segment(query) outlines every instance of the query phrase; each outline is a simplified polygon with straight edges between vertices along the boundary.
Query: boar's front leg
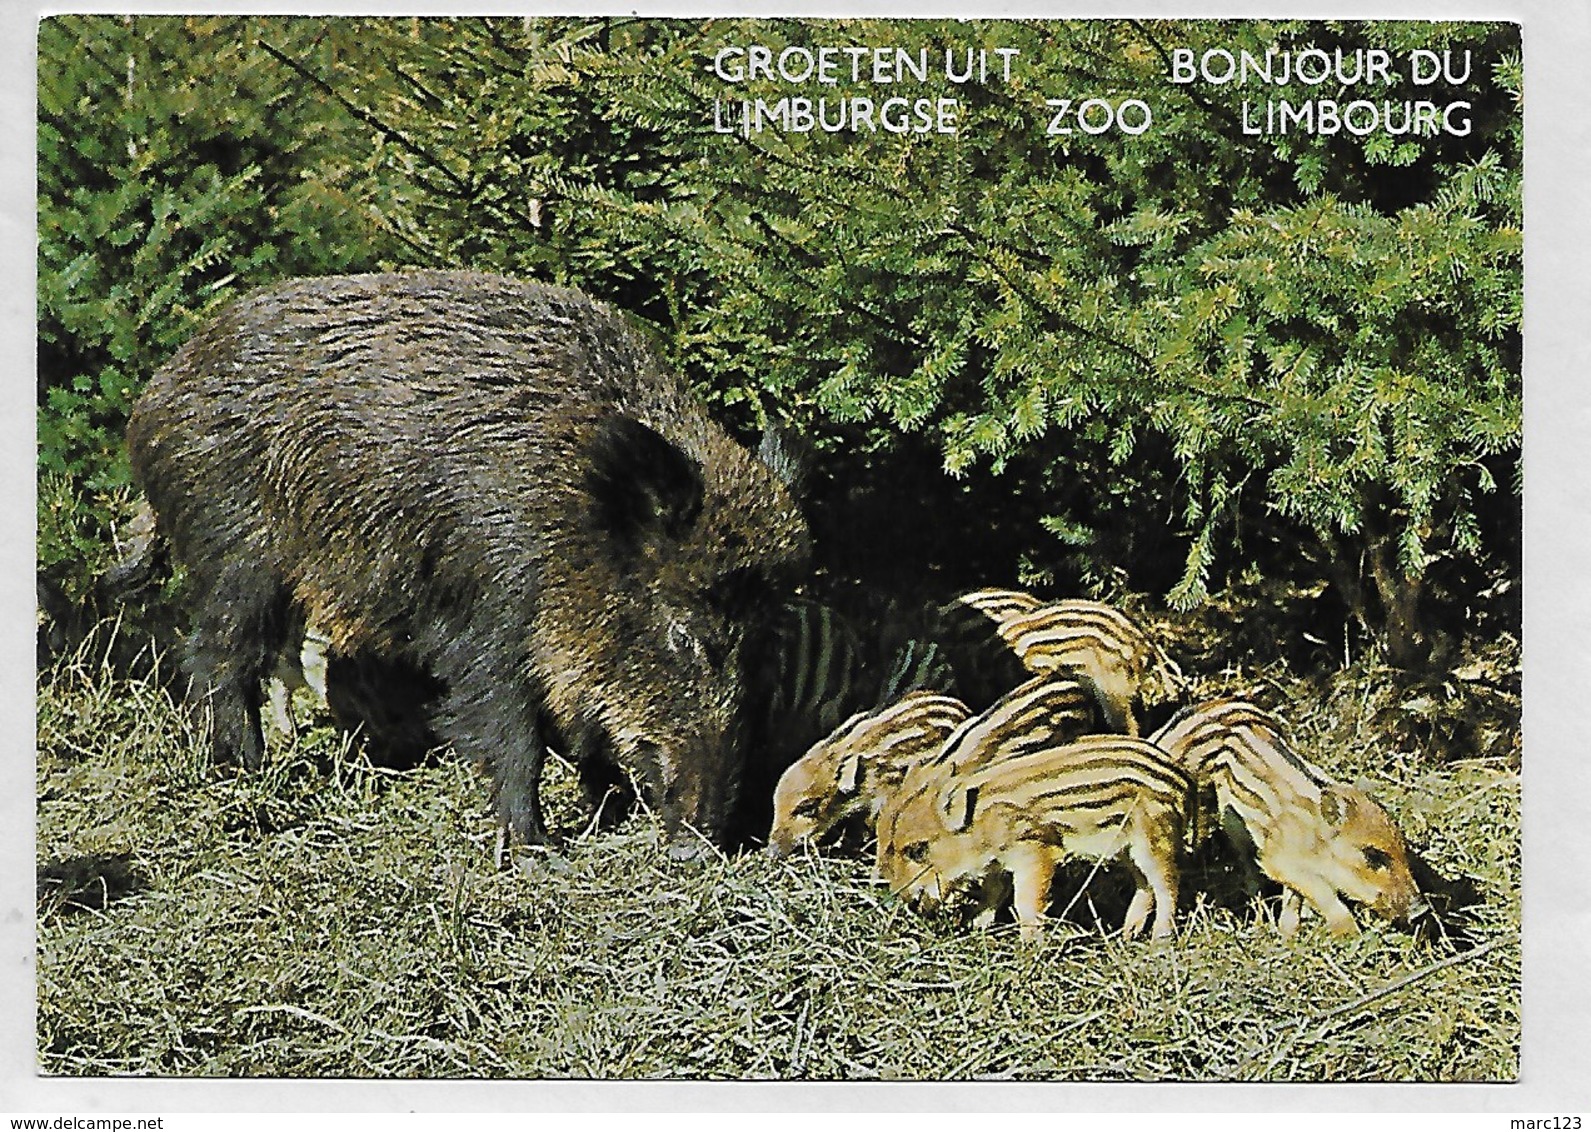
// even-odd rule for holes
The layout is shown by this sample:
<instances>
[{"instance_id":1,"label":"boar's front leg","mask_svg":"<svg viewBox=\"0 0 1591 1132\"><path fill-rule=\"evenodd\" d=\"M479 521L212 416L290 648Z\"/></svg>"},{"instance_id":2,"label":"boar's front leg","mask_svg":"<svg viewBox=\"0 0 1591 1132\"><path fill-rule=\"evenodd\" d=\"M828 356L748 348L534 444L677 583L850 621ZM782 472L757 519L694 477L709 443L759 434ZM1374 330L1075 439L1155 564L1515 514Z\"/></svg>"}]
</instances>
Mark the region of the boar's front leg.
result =
<instances>
[{"instance_id":1,"label":"boar's front leg","mask_svg":"<svg viewBox=\"0 0 1591 1132\"><path fill-rule=\"evenodd\" d=\"M458 756L480 762L491 775L499 820L508 838L527 845L545 844L549 840L539 794L540 777L547 750L545 729L539 696L521 673L525 670L510 658L479 654L450 670L446 662L435 665L437 677L444 688L437 724L438 738L451 745Z\"/></svg>"},{"instance_id":2,"label":"boar's front leg","mask_svg":"<svg viewBox=\"0 0 1591 1132\"><path fill-rule=\"evenodd\" d=\"M528 845L547 844L550 840L539 795L539 780L546 753L546 746L538 729L532 724L513 745L500 751L493 766L498 813L501 826L507 837Z\"/></svg>"},{"instance_id":3,"label":"boar's front leg","mask_svg":"<svg viewBox=\"0 0 1591 1132\"><path fill-rule=\"evenodd\" d=\"M605 737L597 726L585 725L573 737L565 754L574 763L586 797L593 810L597 829L613 829L633 808L638 798L628 777L613 756Z\"/></svg>"}]
</instances>

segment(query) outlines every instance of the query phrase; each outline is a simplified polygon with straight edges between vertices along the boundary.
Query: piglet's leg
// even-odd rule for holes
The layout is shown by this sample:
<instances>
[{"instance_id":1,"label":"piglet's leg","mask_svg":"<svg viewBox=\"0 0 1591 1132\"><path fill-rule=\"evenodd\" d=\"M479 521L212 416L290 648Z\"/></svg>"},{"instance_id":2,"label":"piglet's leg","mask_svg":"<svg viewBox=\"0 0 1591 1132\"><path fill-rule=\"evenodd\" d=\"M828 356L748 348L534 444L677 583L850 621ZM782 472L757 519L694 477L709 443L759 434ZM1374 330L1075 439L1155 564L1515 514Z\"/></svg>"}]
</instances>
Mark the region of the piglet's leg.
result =
<instances>
[{"instance_id":1,"label":"piglet's leg","mask_svg":"<svg viewBox=\"0 0 1591 1132\"><path fill-rule=\"evenodd\" d=\"M1140 933L1154 904L1155 896L1142 877L1139 876L1137 889L1127 911L1122 933L1125 938L1132 939Z\"/></svg>"},{"instance_id":2,"label":"piglet's leg","mask_svg":"<svg viewBox=\"0 0 1591 1132\"><path fill-rule=\"evenodd\" d=\"M1048 908L1050 890L1056 861L1048 847L1035 843L1021 843L1006 854L1006 862L1012 878L1013 904L1022 939L1032 941L1042 934L1042 923Z\"/></svg>"},{"instance_id":3,"label":"piglet's leg","mask_svg":"<svg viewBox=\"0 0 1591 1132\"><path fill-rule=\"evenodd\" d=\"M1179 878L1175 866L1173 865L1158 876L1150 877L1155 893L1155 914L1152 932L1153 937L1157 939L1171 938L1175 932L1175 912L1178 898Z\"/></svg>"},{"instance_id":4,"label":"piglet's leg","mask_svg":"<svg viewBox=\"0 0 1591 1132\"><path fill-rule=\"evenodd\" d=\"M1348 937L1358 934L1358 927L1352 914L1328 882L1321 881L1311 881L1298 886L1287 894L1294 899L1294 909L1299 908L1299 897L1307 900L1320 912L1332 934L1341 937ZM1300 913L1296 910L1289 921L1288 909L1285 900L1281 925L1284 935L1291 935L1297 928ZM1292 931L1287 930L1291 922Z\"/></svg>"},{"instance_id":5,"label":"piglet's leg","mask_svg":"<svg viewBox=\"0 0 1591 1132\"><path fill-rule=\"evenodd\" d=\"M1321 908L1329 929L1333 935L1344 938L1355 936L1359 931L1358 925L1349 909L1334 894L1329 902Z\"/></svg>"},{"instance_id":6,"label":"piglet's leg","mask_svg":"<svg viewBox=\"0 0 1591 1132\"><path fill-rule=\"evenodd\" d=\"M979 885L979 910L972 921L973 926L980 930L986 930L992 927L999 909L1014 898L1009 876L1002 871L984 878Z\"/></svg>"},{"instance_id":7,"label":"piglet's leg","mask_svg":"<svg viewBox=\"0 0 1591 1132\"><path fill-rule=\"evenodd\" d=\"M1295 890L1288 888L1284 892L1280 917L1278 923L1279 930L1285 938L1295 936L1300 926L1302 909L1302 897Z\"/></svg>"},{"instance_id":8,"label":"piglet's leg","mask_svg":"<svg viewBox=\"0 0 1591 1132\"><path fill-rule=\"evenodd\" d=\"M1180 878L1177 857L1181 833L1179 824L1166 824L1165 819L1153 821L1146 815L1136 828L1128 845L1128 857L1138 883L1138 890L1129 908L1124 933L1130 938L1140 931L1151 907L1155 910L1152 934L1158 940L1174 935L1176 905Z\"/></svg>"},{"instance_id":9,"label":"piglet's leg","mask_svg":"<svg viewBox=\"0 0 1591 1132\"><path fill-rule=\"evenodd\" d=\"M1180 875L1175 857L1175 851L1156 853L1152 863L1153 867L1145 870L1154 898L1155 911L1152 934L1155 939L1167 939L1175 934L1175 915L1178 897Z\"/></svg>"}]
</instances>

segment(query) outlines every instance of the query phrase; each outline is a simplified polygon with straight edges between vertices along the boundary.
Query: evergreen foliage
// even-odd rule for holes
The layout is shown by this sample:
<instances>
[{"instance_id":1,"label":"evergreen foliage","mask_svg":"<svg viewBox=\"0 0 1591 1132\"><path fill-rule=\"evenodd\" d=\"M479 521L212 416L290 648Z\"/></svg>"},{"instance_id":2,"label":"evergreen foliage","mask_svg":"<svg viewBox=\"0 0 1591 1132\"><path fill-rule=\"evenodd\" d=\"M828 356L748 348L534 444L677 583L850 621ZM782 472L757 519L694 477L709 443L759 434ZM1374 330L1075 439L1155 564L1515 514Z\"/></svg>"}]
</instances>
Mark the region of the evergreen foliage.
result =
<instances>
[{"instance_id":1,"label":"evergreen foliage","mask_svg":"<svg viewBox=\"0 0 1591 1132\"><path fill-rule=\"evenodd\" d=\"M1485 23L497 20L268 20L66 17L41 30L41 465L95 490L124 476L113 447L130 395L206 310L243 282L396 262L474 266L581 285L653 322L668 349L737 426L792 421L819 449L814 518L832 570L878 577L918 553L912 587L1022 581L1064 589L1127 582L1188 608L1248 571L1324 586L1399 665L1418 666L1474 621L1480 591L1508 596L1518 577L1521 269L1521 71L1517 28ZM1467 136L1243 135L1241 102L1273 91L1166 81L1173 48L1265 51L1268 46L1469 52L1469 82L1420 89L1418 97L1472 102ZM715 132L713 101L856 92L717 79L707 65L721 45L1018 49L1011 81L901 89L961 100L956 134ZM1155 120L1145 133L1045 135L1049 97L1146 98ZM1327 82L1313 97L1381 97ZM903 543L903 524L943 528Z\"/></svg>"},{"instance_id":2,"label":"evergreen foliage","mask_svg":"<svg viewBox=\"0 0 1591 1132\"><path fill-rule=\"evenodd\" d=\"M80 600L111 557L109 524L127 508L127 470L122 440L128 410L145 381L201 322L243 288L287 276L376 267L391 244L364 205L346 195L360 151L368 146L363 127L327 113L257 43L261 27L278 26L304 54L326 53L321 24L223 17L172 18L59 16L40 23L38 103L38 310L39 564L42 584Z\"/></svg>"}]
</instances>

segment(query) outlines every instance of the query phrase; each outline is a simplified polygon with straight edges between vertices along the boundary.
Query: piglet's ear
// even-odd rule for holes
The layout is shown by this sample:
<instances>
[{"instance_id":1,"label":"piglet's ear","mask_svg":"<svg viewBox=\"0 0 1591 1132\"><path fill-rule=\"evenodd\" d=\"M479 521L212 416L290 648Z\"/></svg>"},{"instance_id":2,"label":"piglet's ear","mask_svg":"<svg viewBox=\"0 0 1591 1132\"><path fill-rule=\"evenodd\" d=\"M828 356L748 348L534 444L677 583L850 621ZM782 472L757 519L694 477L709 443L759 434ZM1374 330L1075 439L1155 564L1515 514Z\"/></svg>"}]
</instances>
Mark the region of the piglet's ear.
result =
<instances>
[{"instance_id":1,"label":"piglet's ear","mask_svg":"<svg viewBox=\"0 0 1591 1132\"><path fill-rule=\"evenodd\" d=\"M839 766L837 788L841 794L848 795L853 794L858 790L861 762L861 753L857 751L849 754Z\"/></svg>"},{"instance_id":2,"label":"piglet's ear","mask_svg":"<svg viewBox=\"0 0 1591 1132\"><path fill-rule=\"evenodd\" d=\"M1329 788L1322 790L1319 807L1321 815L1328 825L1335 828L1341 825L1347 814L1347 804L1345 799L1335 790Z\"/></svg>"},{"instance_id":3,"label":"piglet's ear","mask_svg":"<svg viewBox=\"0 0 1591 1132\"><path fill-rule=\"evenodd\" d=\"M953 782L940 795L940 808L947 830L951 832L959 832L970 826L976 811L979 789L976 785L966 786Z\"/></svg>"},{"instance_id":4,"label":"piglet's ear","mask_svg":"<svg viewBox=\"0 0 1591 1132\"><path fill-rule=\"evenodd\" d=\"M690 529L700 511L704 492L702 469L697 462L655 430L633 418L615 414L600 421L585 451L585 485L592 502L596 525L610 535L622 551L631 552L666 539L679 539Z\"/></svg>"}]
</instances>

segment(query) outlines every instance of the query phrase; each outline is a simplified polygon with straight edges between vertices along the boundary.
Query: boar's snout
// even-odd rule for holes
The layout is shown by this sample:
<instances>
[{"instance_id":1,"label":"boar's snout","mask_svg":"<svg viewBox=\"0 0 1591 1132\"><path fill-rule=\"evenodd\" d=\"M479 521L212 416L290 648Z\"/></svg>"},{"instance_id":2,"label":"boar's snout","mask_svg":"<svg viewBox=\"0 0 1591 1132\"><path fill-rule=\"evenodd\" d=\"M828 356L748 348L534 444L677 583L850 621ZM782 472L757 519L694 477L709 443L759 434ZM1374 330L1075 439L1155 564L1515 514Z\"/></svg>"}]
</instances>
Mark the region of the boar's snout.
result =
<instances>
[{"instance_id":1,"label":"boar's snout","mask_svg":"<svg viewBox=\"0 0 1591 1132\"><path fill-rule=\"evenodd\" d=\"M1431 909L1411 879L1402 883L1396 883L1383 892L1371 905L1372 909L1384 919L1402 928L1406 928L1429 913Z\"/></svg>"},{"instance_id":2,"label":"boar's snout","mask_svg":"<svg viewBox=\"0 0 1591 1132\"><path fill-rule=\"evenodd\" d=\"M743 755L736 728L730 728L712 739L702 737L669 754L656 744L644 743L643 765L656 768L650 782L663 818L667 837L675 847L701 847L702 842L720 843L739 794L740 765ZM678 858L673 848L669 855Z\"/></svg>"}]
</instances>

